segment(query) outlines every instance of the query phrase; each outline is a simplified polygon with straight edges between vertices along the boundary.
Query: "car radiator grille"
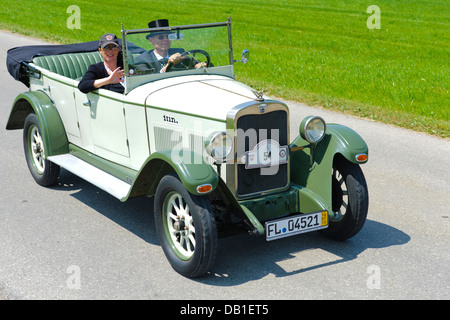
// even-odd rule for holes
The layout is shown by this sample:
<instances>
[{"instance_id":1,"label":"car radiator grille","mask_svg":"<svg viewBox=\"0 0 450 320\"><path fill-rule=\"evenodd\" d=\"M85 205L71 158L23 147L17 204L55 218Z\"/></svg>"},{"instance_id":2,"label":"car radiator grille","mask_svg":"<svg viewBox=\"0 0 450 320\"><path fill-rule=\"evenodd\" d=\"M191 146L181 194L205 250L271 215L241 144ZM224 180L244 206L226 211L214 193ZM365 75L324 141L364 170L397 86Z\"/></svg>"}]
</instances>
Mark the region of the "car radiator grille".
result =
<instances>
[{"instance_id":1,"label":"car radiator grille","mask_svg":"<svg viewBox=\"0 0 450 320\"><path fill-rule=\"evenodd\" d=\"M253 114L241 116L237 121L237 127L238 131L237 138L237 143L238 156L243 156L242 148L244 148L244 152L250 151L260 142L266 139L271 139L275 140L282 146L288 145L288 116L286 111L278 110L277 111L267 112L263 114ZM278 170L263 170L263 168L246 169L244 164L237 164L237 195L240 197L283 188L288 185L288 164L282 164L278 165ZM250 139L251 132L255 132L257 139Z\"/></svg>"}]
</instances>

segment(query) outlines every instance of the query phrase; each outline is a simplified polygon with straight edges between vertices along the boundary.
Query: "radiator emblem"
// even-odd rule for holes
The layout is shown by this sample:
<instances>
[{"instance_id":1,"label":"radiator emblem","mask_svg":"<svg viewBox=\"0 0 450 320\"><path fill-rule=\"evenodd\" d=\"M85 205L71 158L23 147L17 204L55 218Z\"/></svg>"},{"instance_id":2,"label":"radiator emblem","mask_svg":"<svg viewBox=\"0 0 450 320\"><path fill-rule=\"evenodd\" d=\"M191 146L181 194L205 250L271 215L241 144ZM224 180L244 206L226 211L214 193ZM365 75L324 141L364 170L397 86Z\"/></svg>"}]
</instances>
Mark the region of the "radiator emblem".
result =
<instances>
[{"instance_id":1,"label":"radiator emblem","mask_svg":"<svg viewBox=\"0 0 450 320\"><path fill-rule=\"evenodd\" d=\"M260 113L264 113L267 107L267 104L261 104L257 107L259 107Z\"/></svg>"}]
</instances>

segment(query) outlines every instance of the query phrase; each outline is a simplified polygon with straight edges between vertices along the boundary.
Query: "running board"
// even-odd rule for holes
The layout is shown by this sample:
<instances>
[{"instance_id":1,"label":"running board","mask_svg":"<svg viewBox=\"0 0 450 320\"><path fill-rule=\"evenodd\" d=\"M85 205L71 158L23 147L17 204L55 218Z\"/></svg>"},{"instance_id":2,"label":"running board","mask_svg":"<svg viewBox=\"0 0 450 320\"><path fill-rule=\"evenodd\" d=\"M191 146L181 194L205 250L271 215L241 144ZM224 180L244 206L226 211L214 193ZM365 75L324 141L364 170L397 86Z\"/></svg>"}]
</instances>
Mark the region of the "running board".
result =
<instances>
[{"instance_id":1,"label":"running board","mask_svg":"<svg viewBox=\"0 0 450 320\"><path fill-rule=\"evenodd\" d=\"M121 201L127 196L131 188L131 185L115 177L80 159L70 154L62 154L64 155L49 156L48 160L67 170L107 192Z\"/></svg>"}]
</instances>

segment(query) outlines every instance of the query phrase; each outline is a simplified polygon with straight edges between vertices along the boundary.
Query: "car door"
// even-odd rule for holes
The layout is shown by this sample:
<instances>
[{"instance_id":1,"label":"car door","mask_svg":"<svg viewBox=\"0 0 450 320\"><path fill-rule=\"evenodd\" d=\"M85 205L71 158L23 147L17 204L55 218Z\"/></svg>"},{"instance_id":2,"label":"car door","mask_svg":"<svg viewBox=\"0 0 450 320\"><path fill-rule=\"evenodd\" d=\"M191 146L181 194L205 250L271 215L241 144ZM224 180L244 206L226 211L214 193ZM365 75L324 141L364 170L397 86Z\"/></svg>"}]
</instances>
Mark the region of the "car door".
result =
<instances>
[{"instance_id":1,"label":"car door","mask_svg":"<svg viewBox=\"0 0 450 320\"><path fill-rule=\"evenodd\" d=\"M78 120L73 93L73 84L72 80L57 75L53 75L57 80L46 78L47 83L48 85L44 87L44 91L49 95L54 102L63 123L67 136L69 142L77 145L81 143L80 131L78 125Z\"/></svg>"},{"instance_id":2,"label":"car door","mask_svg":"<svg viewBox=\"0 0 450 320\"><path fill-rule=\"evenodd\" d=\"M129 165L129 147L123 101L123 95L109 90L101 89L87 94L83 94L78 90L77 108L80 124L80 128L83 144L83 148L101 157L114 162L125 165Z\"/></svg>"},{"instance_id":3,"label":"car door","mask_svg":"<svg viewBox=\"0 0 450 320\"><path fill-rule=\"evenodd\" d=\"M74 88L74 93L76 109L78 117L78 124L81 138L78 146L90 152L95 153L94 144L91 126L91 103L89 98L87 94L82 93L78 88Z\"/></svg>"}]
</instances>

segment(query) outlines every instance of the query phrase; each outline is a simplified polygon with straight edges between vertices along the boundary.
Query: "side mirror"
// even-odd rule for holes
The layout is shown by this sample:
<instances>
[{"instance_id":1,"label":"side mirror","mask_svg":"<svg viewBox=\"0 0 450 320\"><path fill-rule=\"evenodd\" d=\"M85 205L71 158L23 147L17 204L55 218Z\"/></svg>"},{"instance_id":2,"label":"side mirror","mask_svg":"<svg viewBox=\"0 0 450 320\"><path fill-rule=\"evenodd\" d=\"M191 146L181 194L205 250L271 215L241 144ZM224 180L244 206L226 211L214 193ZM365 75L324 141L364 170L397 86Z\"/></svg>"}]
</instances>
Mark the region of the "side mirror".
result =
<instances>
[{"instance_id":1,"label":"side mirror","mask_svg":"<svg viewBox=\"0 0 450 320\"><path fill-rule=\"evenodd\" d=\"M244 49L242 53L241 60L242 63L244 64L248 62L249 61L250 51L248 49Z\"/></svg>"},{"instance_id":2,"label":"side mirror","mask_svg":"<svg viewBox=\"0 0 450 320\"><path fill-rule=\"evenodd\" d=\"M248 62L249 60L250 51L248 49L244 49L242 53L241 60L235 60L232 62L242 62L244 64Z\"/></svg>"}]
</instances>

